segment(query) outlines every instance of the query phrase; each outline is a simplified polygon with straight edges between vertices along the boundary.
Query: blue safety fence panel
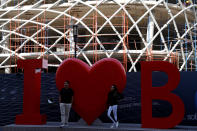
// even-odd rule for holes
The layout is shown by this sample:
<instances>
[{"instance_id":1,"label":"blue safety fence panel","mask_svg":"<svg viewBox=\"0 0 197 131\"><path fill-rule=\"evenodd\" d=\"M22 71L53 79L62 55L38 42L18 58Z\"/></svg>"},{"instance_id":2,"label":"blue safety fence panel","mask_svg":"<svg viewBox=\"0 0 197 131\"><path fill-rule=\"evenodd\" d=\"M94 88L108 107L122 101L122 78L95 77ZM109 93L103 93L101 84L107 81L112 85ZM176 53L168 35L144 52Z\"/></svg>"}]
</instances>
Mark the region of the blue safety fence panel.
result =
<instances>
[{"instance_id":1,"label":"blue safety fence panel","mask_svg":"<svg viewBox=\"0 0 197 131\"><path fill-rule=\"evenodd\" d=\"M24 78L23 74L0 74L0 126L14 123L16 114L22 114L23 94L23 82ZM123 92L124 99L120 100L118 108L118 118L120 122L127 123L141 123L141 89L140 85L141 81L141 76L140 71L136 73L132 72L127 74L127 82L126 87ZM173 93L177 94L183 101L185 105L186 110L184 119L181 124L190 125L196 125L197 121L197 90L196 84L197 72L181 72L181 78L180 83L177 89ZM56 87L55 78L55 74L43 73L41 81L41 114L47 114L47 121L51 121L55 122L60 121L59 100L59 92ZM153 117L163 117L167 116L171 113L172 107L168 102L160 100L153 100L152 107L153 105ZM168 76L164 73L158 72L154 72L152 75L153 80L152 85L158 87L164 85L168 81ZM80 119L79 115L71 109L70 116L69 120L74 122ZM105 111L99 118L104 122L110 122ZM48 99L53 99L53 104L48 103Z\"/></svg>"}]
</instances>

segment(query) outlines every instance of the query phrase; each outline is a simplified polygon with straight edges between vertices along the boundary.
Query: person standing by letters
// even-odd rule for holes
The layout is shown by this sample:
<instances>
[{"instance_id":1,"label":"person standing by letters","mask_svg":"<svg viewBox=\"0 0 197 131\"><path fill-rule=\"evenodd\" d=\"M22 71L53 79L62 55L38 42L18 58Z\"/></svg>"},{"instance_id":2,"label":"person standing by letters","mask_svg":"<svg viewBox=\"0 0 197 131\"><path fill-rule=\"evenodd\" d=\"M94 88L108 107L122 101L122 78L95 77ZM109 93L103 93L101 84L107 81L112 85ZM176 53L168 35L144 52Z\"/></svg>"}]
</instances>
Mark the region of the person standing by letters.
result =
<instances>
[{"instance_id":1,"label":"person standing by letters","mask_svg":"<svg viewBox=\"0 0 197 131\"><path fill-rule=\"evenodd\" d=\"M109 106L107 114L110 119L112 120L113 124L111 126L111 128L117 127L116 128L119 126L119 123L117 119L118 119L117 116L118 100L122 99L123 97L123 95L118 92L116 85L112 85L111 90L108 95L108 99L107 103ZM111 115L111 114L112 110L113 112L114 120Z\"/></svg>"},{"instance_id":2,"label":"person standing by letters","mask_svg":"<svg viewBox=\"0 0 197 131\"><path fill-rule=\"evenodd\" d=\"M61 125L60 127L68 126L68 122L70 110L72 106L73 101L73 97L74 93L72 89L69 86L70 82L69 84L69 81L65 81L67 82L64 82L64 88L61 89L59 99L60 105L61 121Z\"/></svg>"}]
</instances>

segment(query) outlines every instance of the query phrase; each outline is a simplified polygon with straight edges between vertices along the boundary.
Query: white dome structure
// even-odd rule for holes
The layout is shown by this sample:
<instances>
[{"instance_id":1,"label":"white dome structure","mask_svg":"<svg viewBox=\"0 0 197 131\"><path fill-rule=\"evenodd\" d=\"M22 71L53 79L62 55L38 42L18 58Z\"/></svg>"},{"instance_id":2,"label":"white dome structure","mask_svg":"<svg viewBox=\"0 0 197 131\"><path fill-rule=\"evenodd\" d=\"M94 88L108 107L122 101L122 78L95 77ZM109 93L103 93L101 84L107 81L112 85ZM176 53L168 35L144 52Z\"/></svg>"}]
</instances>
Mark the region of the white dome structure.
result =
<instances>
[{"instance_id":1,"label":"white dome structure","mask_svg":"<svg viewBox=\"0 0 197 131\"><path fill-rule=\"evenodd\" d=\"M196 46L197 32L196 28L197 24L197 14L195 1L187 0L140 0L65 0L1 0L0 13L0 29L1 33L0 48L0 68L7 73L16 72L16 64L18 59L37 59L44 58L48 60L49 66L49 72L54 72L63 60L68 58L75 57L84 61L91 66L97 61L103 58L115 58L120 61L128 72L135 72L140 71L140 61L168 61L176 65L180 71L193 71L197 70L197 61Z\"/></svg>"}]
</instances>

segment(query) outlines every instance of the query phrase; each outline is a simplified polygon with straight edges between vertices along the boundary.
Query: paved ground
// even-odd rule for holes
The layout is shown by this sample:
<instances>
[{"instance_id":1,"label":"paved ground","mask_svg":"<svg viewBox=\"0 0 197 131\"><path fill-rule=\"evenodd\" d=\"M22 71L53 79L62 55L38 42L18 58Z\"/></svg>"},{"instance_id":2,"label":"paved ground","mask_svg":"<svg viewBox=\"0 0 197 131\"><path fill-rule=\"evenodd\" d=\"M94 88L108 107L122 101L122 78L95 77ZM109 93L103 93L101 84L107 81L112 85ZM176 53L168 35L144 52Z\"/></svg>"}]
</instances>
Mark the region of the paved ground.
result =
<instances>
[{"instance_id":1,"label":"paved ground","mask_svg":"<svg viewBox=\"0 0 197 131\"><path fill-rule=\"evenodd\" d=\"M120 131L153 131L151 130L160 131L197 131L197 126L177 126L176 128L172 129L167 129L163 130L159 129L147 129L141 128L141 124L119 124L121 125L117 128L110 128L111 123L102 123L95 125L89 126L85 124L75 123L70 123L69 126L62 128L58 127L61 125L59 123L55 122L49 122L45 125L16 125L14 124L6 126L3 127L3 131L64 131L87 131L115 131L113 130Z\"/></svg>"}]
</instances>

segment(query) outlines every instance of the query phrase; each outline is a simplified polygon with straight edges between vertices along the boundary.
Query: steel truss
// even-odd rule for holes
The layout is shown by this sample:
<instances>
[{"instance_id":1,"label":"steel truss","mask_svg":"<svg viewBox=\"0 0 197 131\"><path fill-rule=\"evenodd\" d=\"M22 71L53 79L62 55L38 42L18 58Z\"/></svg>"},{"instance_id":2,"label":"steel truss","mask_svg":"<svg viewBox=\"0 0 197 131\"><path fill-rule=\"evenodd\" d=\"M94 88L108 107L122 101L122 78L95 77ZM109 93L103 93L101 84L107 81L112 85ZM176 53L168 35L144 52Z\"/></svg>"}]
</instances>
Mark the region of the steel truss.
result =
<instances>
[{"instance_id":1,"label":"steel truss","mask_svg":"<svg viewBox=\"0 0 197 131\"><path fill-rule=\"evenodd\" d=\"M11 68L16 67L16 63L17 59L42 58L49 59L49 67L58 67L61 62L65 59L74 56L73 37L71 25L79 25L79 36L78 34L79 43L77 43L77 57L85 61L91 66L98 60L104 58L116 58L120 60L124 66L126 71L130 72L135 71L135 72L139 71L137 63L144 60L149 61L160 60L172 62L178 67L180 71L196 70L197 63L196 54L196 30L197 22L196 11L197 5L191 1L187 5L180 0L177 0L176 4L168 3L164 0L112 0L98 0L94 1L74 0L70 0L66 1L62 0L53 0L49 1L41 0L1 0L0 13L0 29L2 36L0 43L1 54L0 55L0 68ZM104 36L117 40L113 44L110 40L103 42ZM135 37L138 37L137 43ZM134 44L135 48L131 48Z\"/></svg>"}]
</instances>

